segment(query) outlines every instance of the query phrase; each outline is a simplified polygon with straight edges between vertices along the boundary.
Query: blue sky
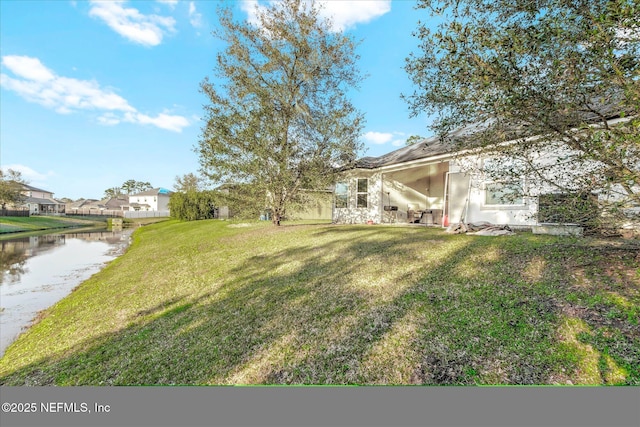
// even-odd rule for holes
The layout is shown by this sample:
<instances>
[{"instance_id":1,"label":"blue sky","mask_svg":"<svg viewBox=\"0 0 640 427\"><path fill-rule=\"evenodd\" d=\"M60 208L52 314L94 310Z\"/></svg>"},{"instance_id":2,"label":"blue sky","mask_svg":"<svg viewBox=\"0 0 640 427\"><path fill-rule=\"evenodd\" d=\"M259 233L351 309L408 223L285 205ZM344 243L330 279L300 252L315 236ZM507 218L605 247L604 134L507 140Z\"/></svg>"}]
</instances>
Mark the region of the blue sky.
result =
<instances>
[{"instance_id":1,"label":"blue sky","mask_svg":"<svg viewBox=\"0 0 640 427\"><path fill-rule=\"evenodd\" d=\"M210 33L217 23L216 9L222 2L171 0L124 1L0 0L0 167L18 169L31 185L53 191L56 198L101 198L107 188L118 186L128 179L150 182L155 187L173 188L176 175L199 171L198 157L194 150L202 128L202 107L208 101L197 89L205 76L213 77L215 54L224 47ZM413 88L403 68L405 59L417 46L417 41L411 34L420 19L427 20L426 12L414 10L415 1L327 1L325 11L332 16L335 25L362 41L358 49L361 73L368 75L359 90L352 93L352 100L367 117L362 139L367 149L365 155L378 155L397 149L411 135L429 136L427 116L410 119L406 103L400 99L400 94L412 92ZM256 2L228 2L239 16L249 18Z\"/></svg>"}]
</instances>

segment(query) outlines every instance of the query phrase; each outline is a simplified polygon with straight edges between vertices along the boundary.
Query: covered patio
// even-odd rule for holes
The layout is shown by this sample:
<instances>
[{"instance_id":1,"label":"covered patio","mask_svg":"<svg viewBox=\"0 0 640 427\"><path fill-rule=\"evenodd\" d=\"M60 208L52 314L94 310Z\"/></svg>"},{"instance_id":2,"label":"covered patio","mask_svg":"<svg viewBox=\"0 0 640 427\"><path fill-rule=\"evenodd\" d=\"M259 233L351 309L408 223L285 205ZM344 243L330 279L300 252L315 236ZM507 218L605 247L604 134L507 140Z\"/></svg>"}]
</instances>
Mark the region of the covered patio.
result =
<instances>
[{"instance_id":1,"label":"covered patio","mask_svg":"<svg viewBox=\"0 0 640 427\"><path fill-rule=\"evenodd\" d=\"M445 186L447 173L449 169L449 162L438 162L407 168L402 168L386 170L381 175L381 198L382 202L381 223L411 223L427 225L443 225L443 215L445 211Z\"/></svg>"},{"instance_id":2,"label":"covered patio","mask_svg":"<svg viewBox=\"0 0 640 427\"><path fill-rule=\"evenodd\" d=\"M54 215L61 214L65 213L65 204L52 199L37 198L29 197L24 200L24 204L28 207L31 215Z\"/></svg>"}]
</instances>

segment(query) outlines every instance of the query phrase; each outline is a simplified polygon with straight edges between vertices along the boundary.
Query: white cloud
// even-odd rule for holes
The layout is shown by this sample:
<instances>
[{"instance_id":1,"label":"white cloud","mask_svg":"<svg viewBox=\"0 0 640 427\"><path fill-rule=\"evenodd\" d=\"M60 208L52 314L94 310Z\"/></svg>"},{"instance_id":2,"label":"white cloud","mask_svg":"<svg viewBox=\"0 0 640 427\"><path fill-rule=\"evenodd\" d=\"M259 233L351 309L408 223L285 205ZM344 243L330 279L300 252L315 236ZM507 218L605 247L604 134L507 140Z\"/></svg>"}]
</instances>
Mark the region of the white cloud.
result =
<instances>
[{"instance_id":1,"label":"white cloud","mask_svg":"<svg viewBox=\"0 0 640 427\"><path fill-rule=\"evenodd\" d=\"M386 133L370 131L364 134L365 140L371 143L380 145L388 142L392 140L394 135L391 133Z\"/></svg>"},{"instance_id":2,"label":"white cloud","mask_svg":"<svg viewBox=\"0 0 640 427\"><path fill-rule=\"evenodd\" d=\"M322 0L317 2L322 6L322 15L331 18L333 23L334 30L342 31L355 26L361 23L367 23L378 17L388 13L391 9L391 0L368 0L346 1L340 1Z\"/></svg>"},{"instance_id":3,"label":"white cloud","mask_svg":"<svg viewBox=\"0 0 640 427\"><path fill-rule=\"evenodd\" d=\"M247 21L255 26L259 25L258 15L260 11L263 11L265 7L259 4L257 0L242 0L240 6L241 10L247 13Z\"/></svg>"},{"instance_id":4,"label":"white cloud","mask_svg":"<svg viewBox=\"0 0 640 427\"><path fill-rule=\"evenodd\" d=\"M138 9L125 7L126 0L116 0L108 1L90 0L91 8L88 15L102 20L112 29L119 34L133 42L146 46L155 46L161 43L165 34L175 32L175 26L176 22L174 18L156 15L146 15L141 13Z\"/></svg>"},{"instance_id":5,"label":"white cloud","mask_svg":"<svg viewBox=\"0 0 640 427\"><path fill-rule=\"evenodd\" d=\"M400 147L406 145L406 135L404 132L394 131L393 134L397 139L395 139L391 141L391 145L395 147Z\"/></svg>"},{"instance_id":6,"label":"white cloud","mask_svg":"<svg viewBox=\"0 0 640 427\"><path fill-rule=\"evenodd\" d=\"M1 64L17 77L12 77L4 73L0 73L0 86L16 93L25 99L52 109L61 114L67 114L83 110L98 111L103 113L98 118L98 123L106 125L114 125L124 121L141 124L150 124L163 129L179 132L191 123L184 117L163 112L155 117L140 113L124 98L107 88L102 88L96 81L82 80L59 76L42 64L39 59L26 56L10 56L2 56Z\"/></svg>"},{"instance_id":7,"label":"white cloud","mask_svg":"<svg viewBox=\"0 0 640 427\"><path fill-rule=\"evenodd\" d=\"M189 16L190 22L192 26L198 28L202 26L202 14L198 13L195 4L192 0L189 4Z\"/></svg>"},{"instance_id":8,"label":"white cloud","mask_svg":"<svg viewBox=\"0 0 640 427\"><path fill-rule=\"evenodd\" d=\"M125 99L110 90L102 89L97 82L57 76L37 59L25 56L9 56L2 56L1 64L21 79L14 78L2 73L0 77L0 85L6 89L14 91L29 101L51 108L60 113L66 114L75 110L88 109L130 111L135 111Z\"/></svg>"},{"instance_id":9,"label":"white cloud","mask_svg":"<svg viewBox=\"0 0 640 427\"><path fill-rule=\"evenodd\" d=\"M142 124L150 124L162 129L179 132L190 124L188 120L185 117L176 115L170 115L165 113L161 113L154 117L149 116L141 113L135 112L137 113L126 113L124 116L124 121Z\"/></svg>"},{"instance_id":10,"label":"white cloud","mask_svg":"<svg viewBox=\"0 0 640 427\"><path fill-rule=\"evenodd\" d=\"M111 126L119 124L121 120L118 116L112 113L106 113L96 119L99 121L97 122L103 125Z\"/></svg>"},{"instance_id":11,"label":"white cloud","mask_svg":"<svg viewBox=\"0 0 640 427\"><path fill-rule=\"evenodd\" d=\"M342 1L330 0L320 0L316 2L320 7L320 16L332 19L332 27L334 31L342 31L353 27L361 23L367 23L378 17L388 13L391 9L391 0L346 0ZM256 26L259 23L257 17L258 11L266 7L257 0L242 0L241 9L247 13L248 21ZM273 6L278 4L277 0L269 0L267 3Z\"/></svg>"},{"instance_id":12,"label":"white cloud","mask_svg":"<svg viewBox=\"0 0 640 427\"><path fill-rule=\"evenodd\" d=\"M40 62L37 58L33 58L22 56L4 56L2 59L2 64L11 70L15 74L20 77L39 82L46 82L51 80L54 78L54 74Z\"/></svg>"},{"instance_id":13,"label":"white cloud","mask_svg":"<svg viewBox=\"0 0 640 427\"><path fill-rule=\"evenodd\" d=\"M45 174L38 172L31 168L27 166L19 164L10 164L2 167L2 170L5 171L11 169L21 173L23 179L24 179L28 182L46 181L47 178L55 175L54 171L50 171Z\"/></svg>"},{"instance_id":14,"label":"white cloud","mask_svg":"<svg viewBox=\"0 0 640 427\"><path fill-rule=\"evenodd\" d=\"M164 4L168 6L172 9L174 9L178 2L178 0L155 0L159 3L160 3Z\"/></svg>"}]
</instances>

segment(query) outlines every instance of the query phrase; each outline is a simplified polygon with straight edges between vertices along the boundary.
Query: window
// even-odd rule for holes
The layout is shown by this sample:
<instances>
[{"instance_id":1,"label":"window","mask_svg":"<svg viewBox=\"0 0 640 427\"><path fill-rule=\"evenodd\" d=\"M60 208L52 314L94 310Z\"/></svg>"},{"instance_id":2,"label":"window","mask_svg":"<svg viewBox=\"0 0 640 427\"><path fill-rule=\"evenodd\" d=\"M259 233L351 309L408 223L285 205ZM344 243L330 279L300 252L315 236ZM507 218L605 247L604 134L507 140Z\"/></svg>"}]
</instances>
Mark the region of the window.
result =
<instances>
[{"instance_id":1,"label":"window","mask_svg":"<svg viewBox=\"0 0 640 427\"><path fill-rule=\"evenodd\" d=\"M525 173L525 167L521 160L508 157L494 157L483 159L483 165L482 165L485 182L484 186L485 192L484 206L521 206L525 204L523 195L524 191L524 180L517 178Z\"/></svg>"},{"instance_id":2,"label":"window","mask_svg":"<svg viewBox=\"0 0 640 427\"><path fill-rule=\"evenodd\" d=\"M357 179L357 195L356 202L357 200L356 208L368 208L368 179Z\"/></svg>"},{"instance_id":3,"label":"window","mask_svg":"<svg viewBox=\"0 0 640 427\"><path fill-rule=\"evenodd\" d=\"M523 187L521 183L490 182L485 184L485 205L493 206L500 205L524 205L523 191Z\"/></svg>"},{"instance_id":4,"label":"window","mask_svg":"<svg viewBox=\"0 0 640 427\"><path fill-rule=\"evenodd\" d=\"M335 208L347 208L348 198L348 186L345 182L341 182L336 184L335 191Z\"/></svg>"}]
</instances>

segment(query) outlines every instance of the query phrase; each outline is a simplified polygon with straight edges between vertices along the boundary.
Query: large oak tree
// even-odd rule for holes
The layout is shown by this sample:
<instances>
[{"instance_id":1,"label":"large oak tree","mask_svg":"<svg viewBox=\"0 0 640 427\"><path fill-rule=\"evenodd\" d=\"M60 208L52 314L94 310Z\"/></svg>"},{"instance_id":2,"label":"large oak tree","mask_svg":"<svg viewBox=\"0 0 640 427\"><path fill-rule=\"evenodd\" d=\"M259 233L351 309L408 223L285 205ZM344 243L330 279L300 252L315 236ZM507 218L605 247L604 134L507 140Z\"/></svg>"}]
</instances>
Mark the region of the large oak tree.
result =
<instances>
[{"instance_id":1,"label":"large oak tree","mask_svg":"<svg viewBox=\"0 0 640 427\"><path fill-rule=\"evenodd\" d=\"M506 181L528 176L531 182L521 190L531 196L540 196L540 191L563 194L558 207L577 211L559 217L578 218L587 198L596 193L602 214L597 218L611 224L629 221L634 207L640 206L640 22L640 4L634 0L420 0L417 8L429 10L431 17L441 21L435 30L422 22L416 33L421 43L419 51L407 58L406 69L416 86L415 93L404 95L414 114L431 113L437 116L433 127L441 136L466 126L472 136L454 141L461 148L475 148L496 159L509 160L494 163L497 167L481 172ZM511 140L514 144L499 144Z\"/></svg>"},{"instance_id":2,"label":"large oak tree","mask_svg":"<svg viewBox=\"0 0 640 427\"><path fill-rule=\"evenodd\" d=\"M256 10L257 22L235 20L231 9L225 8L219 10L220 29L213 34L227 46L217 56L216 79L205 79L200 86L210 101L205 107L206 121L197 149L203 174L218 183L232 183L243 190L238 193L259 210L265 208L271 210L273 222L277 225L292 205L303 205L311 190L325 189L333 183L335 167L354 161L361 146L358 139L364 119L348 99L348 90L357 87L361 79L356 63L358 59L353 38L333 29L330 22L319 15L317 6L312 2L296 0L284 0Z\"/></svg>"}]
</instances>

